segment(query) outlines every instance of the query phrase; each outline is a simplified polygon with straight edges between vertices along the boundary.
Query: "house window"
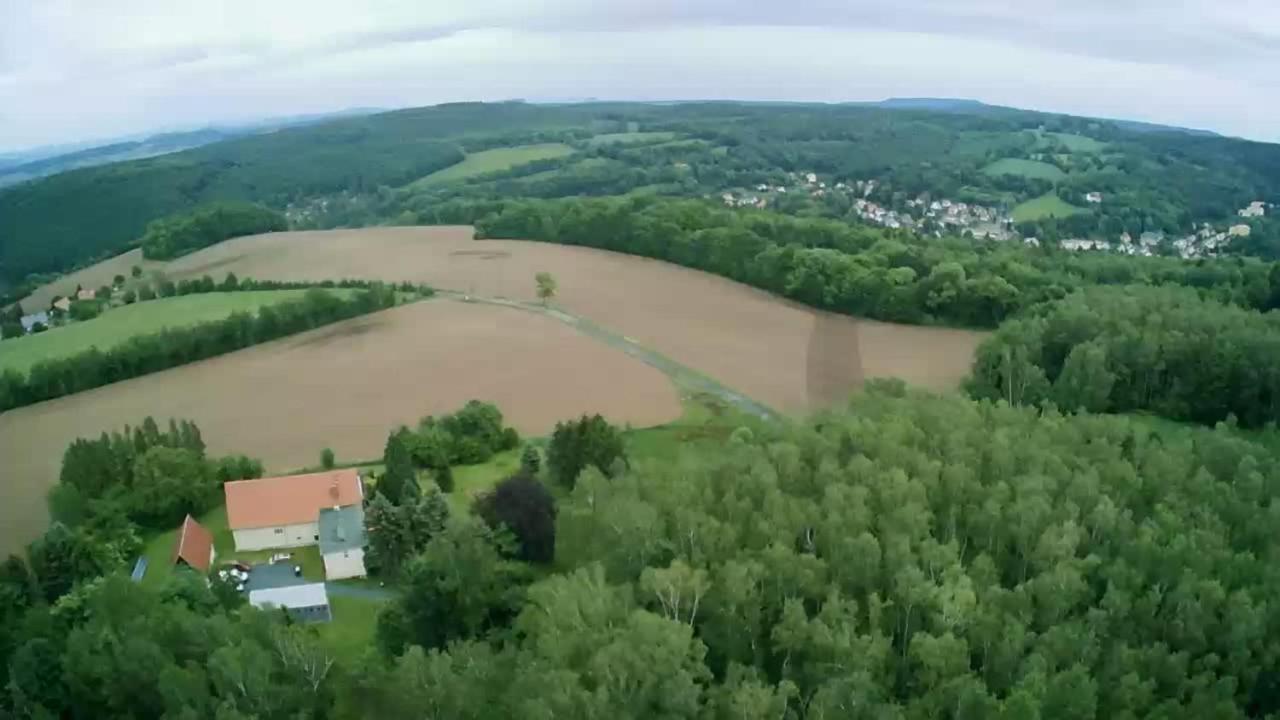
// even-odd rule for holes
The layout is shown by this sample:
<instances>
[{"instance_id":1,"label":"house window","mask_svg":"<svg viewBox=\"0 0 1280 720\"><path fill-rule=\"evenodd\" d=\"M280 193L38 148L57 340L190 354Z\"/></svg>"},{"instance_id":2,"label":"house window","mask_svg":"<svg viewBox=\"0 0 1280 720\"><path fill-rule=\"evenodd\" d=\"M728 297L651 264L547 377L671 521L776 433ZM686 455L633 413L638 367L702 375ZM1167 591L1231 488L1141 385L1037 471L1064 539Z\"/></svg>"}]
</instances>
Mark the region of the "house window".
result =
<instances>
[{"instance_id":1,"label":"house window","mask_svg":"<svg viewBox=\"0 0 1280 720\"><path fill-rule=\"evenodd\" d=\"M282 528L276 528L274 531L275 534L284 534L284 529Z\"/></svg>"}]
</instances>

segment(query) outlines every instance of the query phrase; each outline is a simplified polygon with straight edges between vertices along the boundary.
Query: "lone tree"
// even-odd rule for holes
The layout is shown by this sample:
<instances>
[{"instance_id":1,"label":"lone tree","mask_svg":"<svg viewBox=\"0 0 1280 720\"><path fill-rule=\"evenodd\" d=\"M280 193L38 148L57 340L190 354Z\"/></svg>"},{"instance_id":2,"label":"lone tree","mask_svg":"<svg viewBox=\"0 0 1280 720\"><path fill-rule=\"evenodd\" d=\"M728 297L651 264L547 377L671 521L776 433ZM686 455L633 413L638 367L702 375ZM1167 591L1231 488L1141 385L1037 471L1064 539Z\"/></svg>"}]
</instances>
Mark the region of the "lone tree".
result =
<instances>
[{"instance_id":1,"label":"lone tree","mask_svg":"<svg viewBox=\"0 0 1280 720\"><path fill-rule=\"evenodd\" d=\"M555 554L556 510L555 499L545 486L537 480L521 471L499 483L492 491L479 497L473 505L473 512L484 520L487 525L496 530L504 526L513 534L518 544L518 554L521 559L533 563L551 563Z\"/></svg>"},{"instance_id":2,"label":"lone tree","mask_svg":"<svg viewBox=\"0 0 1280 720\"><path fill-rule=\"evenodd\" d=\"M327 447L322 450L320 457L322 467L327 470L335 467L335 458L334 451L330 448Z\"/></svg>"},{"instance_id":3,"label":"lone tree","mask_svg":"<svg viewBox=\"0 0 1280 720\"><path fill-rule=\"evenodd\" d=\"M557 284L555 279L549 272L539 272L535 275L536 289L537 295L544 306L555 297L557 290Z\"/></svg>"},{"instance_id":4,"label":"lone tree","mask_svg":"<svg viewBox=\"0 0 1280 720\"><path fill-rule=\"evenodd\" d=\"M548 448L547 463L552 479L572 491L580 474L587 466L594 466L607 476L612 475L617 463L627 464L621 432L597 414L589 417L585 415L575 421L557 424Z\"/></svg>"}]
</instances>

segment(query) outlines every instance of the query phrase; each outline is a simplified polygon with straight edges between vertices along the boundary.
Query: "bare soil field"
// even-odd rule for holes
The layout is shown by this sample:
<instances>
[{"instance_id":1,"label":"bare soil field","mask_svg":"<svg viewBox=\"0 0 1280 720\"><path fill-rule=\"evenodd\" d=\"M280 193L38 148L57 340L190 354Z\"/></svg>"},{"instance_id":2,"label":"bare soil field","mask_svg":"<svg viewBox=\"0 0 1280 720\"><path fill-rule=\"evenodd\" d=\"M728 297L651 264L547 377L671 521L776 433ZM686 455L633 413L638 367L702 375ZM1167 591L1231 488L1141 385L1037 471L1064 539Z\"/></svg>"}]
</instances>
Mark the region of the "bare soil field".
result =
<instances>
[{"instance_id":1,"label":"bare soil field","mask_svg":"<svg viewBox=\"0 0 1280 720\"><path fill-rule=\"evenodd\" d=\"M135 249L65 276L38 288L20 302L28 313L46 309L56 296L68 296L76 291L77 284L87 288L96 289L104 285L109 285L117 274L131 279L131 268L137 264L147 273L153 270L163 267L163 263L144 260L140 249Z\"/></svg>"},{"instance_id":2,"label":"bare soil field","mask_svg":"<svg viewBox=\"0 0 1280 720\"><path fill-rule=\"evenodd\" d=\"M473 240L470 227L407 227L269 234L231 240L172 262L166 272L176 278L233 271L241 276L294 280L334 279L344 277L427 282L437 287L488 296L534 301L534 273L550 271L559 282L558 305L700 371L749 396L785 412L806 412L843 400L868 377L895 376L917 385L940 390L953 388L970 367L973 352L985 333L871 322L810 309L729 280L658 261L593 249L523 241Z\"/></svg>"},{"instance_id":3,"label":"bare soil field","mask_svg":"<svg viewBox=\"0 0 1280 720\"><path fill-rule=\"evenodd\" d=\"M150 414L163 425L170 416L196 420L212 453L238 452L263 459L269 471L287 471L317 463L321 448L329 445L343 461L373 458L381 454L387 434L395 425L415 423L421 416L453 411L472 398L496 402L511 424L527 435L548 434L557 421L596 411L619 423L647 426L669 422L681 414L680 398L672 383L657 370L554 319L523 310L441 299L396 308L204 361L0 415L0 494L0 554L11 553L46 527L45 493L56 481L63 450L75 438L135 424Z\"/></svg>"}]
</instances>

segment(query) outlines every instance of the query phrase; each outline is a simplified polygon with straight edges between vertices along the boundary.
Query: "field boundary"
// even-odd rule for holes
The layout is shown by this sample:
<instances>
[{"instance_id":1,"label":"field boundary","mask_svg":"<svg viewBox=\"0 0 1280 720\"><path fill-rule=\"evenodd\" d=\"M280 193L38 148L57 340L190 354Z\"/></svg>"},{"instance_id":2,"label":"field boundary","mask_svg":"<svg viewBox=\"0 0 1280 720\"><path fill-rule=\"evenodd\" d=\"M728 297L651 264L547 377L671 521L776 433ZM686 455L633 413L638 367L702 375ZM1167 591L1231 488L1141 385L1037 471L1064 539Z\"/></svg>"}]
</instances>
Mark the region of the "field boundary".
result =
<instances>
[{"instance_id":1,"label":"field boundary","mask_svg":"<svg viewBox=\"0 0 1280 720\"><path fill-rule=\"evenodd\" d=\"M544 315L577 329L584 334L617 349L661 371L683 392L691 394L704 393L714 395L742 411L763 419L774 420L783 416L777 411L693 369L644 346L632 339L609 330L590 320L558 308L535 303L504 298L479 296L452 290L436 289L436 296L455 299L465 302L480 303L512 308Z\"/></svg>"}]
</instances>

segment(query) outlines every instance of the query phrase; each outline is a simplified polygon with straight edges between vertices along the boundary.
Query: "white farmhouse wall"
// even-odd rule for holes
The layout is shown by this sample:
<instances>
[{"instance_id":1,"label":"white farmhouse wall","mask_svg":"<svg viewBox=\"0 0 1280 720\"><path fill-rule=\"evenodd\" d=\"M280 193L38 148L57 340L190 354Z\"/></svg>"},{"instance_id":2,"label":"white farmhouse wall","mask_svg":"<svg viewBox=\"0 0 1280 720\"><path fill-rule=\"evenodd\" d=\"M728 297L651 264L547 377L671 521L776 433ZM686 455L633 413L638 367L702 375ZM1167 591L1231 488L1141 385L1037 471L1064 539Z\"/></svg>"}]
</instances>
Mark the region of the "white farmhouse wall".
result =
<instances>
[{"instance_id":1,"label":"white farmhouse wall","mask_svg":"<svg viewBox=\"0 0 1280 720\"><path fill-rule=\"evenodd\" d=\"M236 549L242 551L298 547L316 544L319 532L318 522L270 527L233 530Z\"/></svg>"},{"instance_id":2,"label":"white farmhouse wall","mask_svg":"<svg viewBox=\"0 0 1280 720\"><path fill-rule=\"evenodd\" d=\"M363 577L367 574L364 563L364 552L360 547L348 550L329 553L323 556L327 580L336 580L355 577Z\"/></svg>"}]
</instances>

